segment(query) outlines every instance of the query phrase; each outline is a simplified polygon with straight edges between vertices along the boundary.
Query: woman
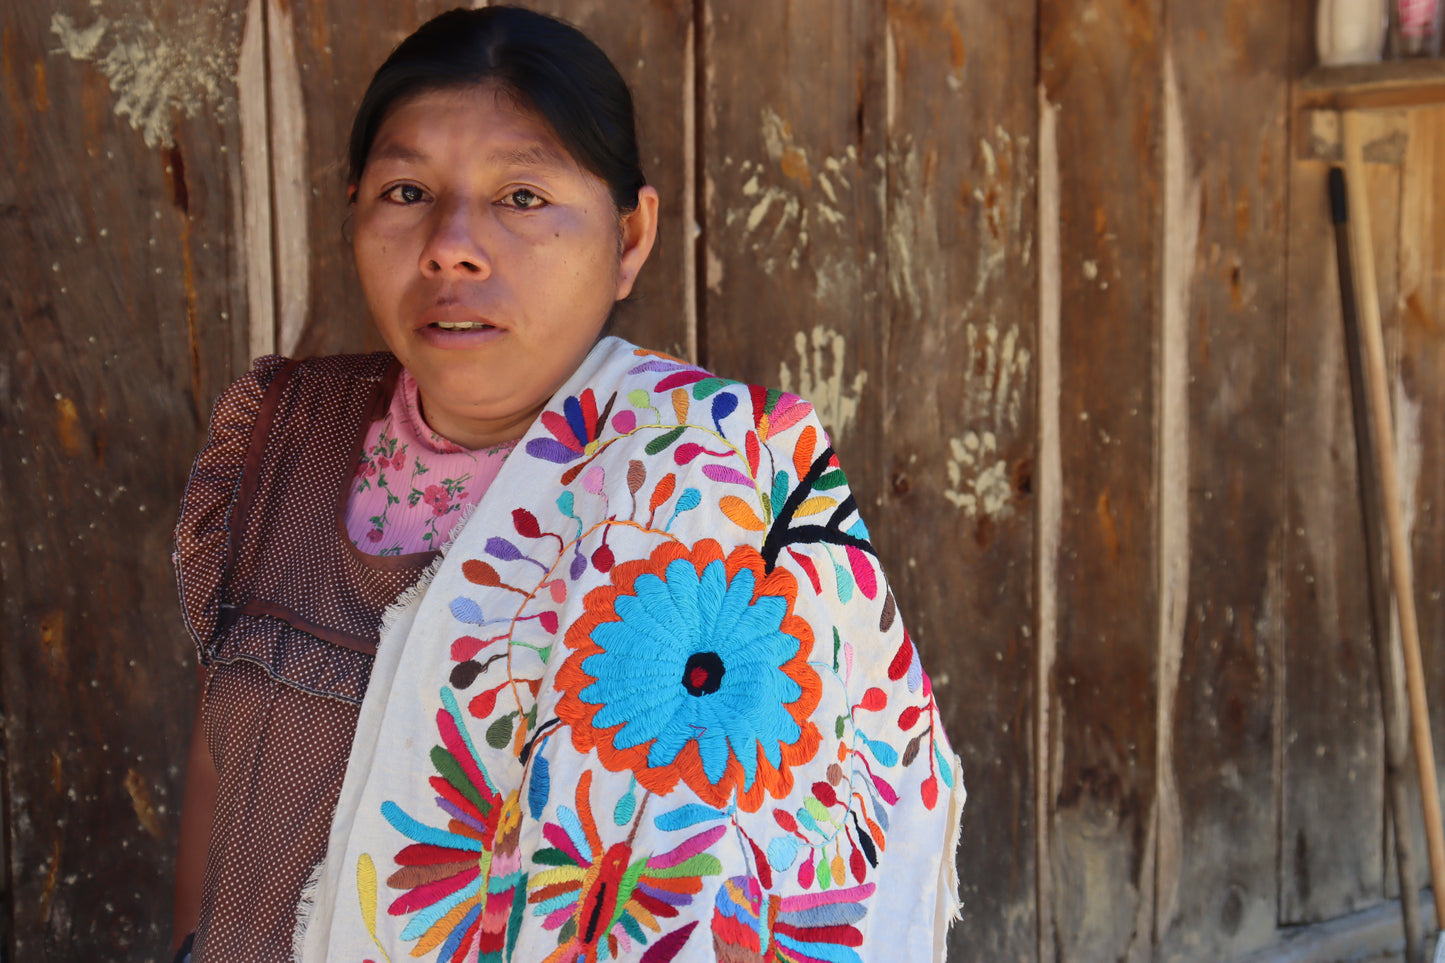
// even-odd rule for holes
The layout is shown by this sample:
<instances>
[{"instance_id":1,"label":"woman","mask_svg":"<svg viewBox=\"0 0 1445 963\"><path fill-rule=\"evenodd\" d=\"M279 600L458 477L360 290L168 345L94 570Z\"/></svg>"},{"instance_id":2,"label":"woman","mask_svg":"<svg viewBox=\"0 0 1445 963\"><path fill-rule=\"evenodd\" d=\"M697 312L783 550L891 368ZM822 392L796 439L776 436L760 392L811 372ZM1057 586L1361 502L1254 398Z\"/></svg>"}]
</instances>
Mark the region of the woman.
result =
<instances>
[{"instance_id":1,"label":"woman","mask_svg":"<svg viewBox=\"0 0 1445 963\"><path fill-rule=\"evenodd\" d=\"M178 869L176 925L197 960L394 959L407 954L442 960L916 959L936 953L953 906L950 845L963 793L937 712L835 457L806 401L729 381L601 334L617 301L626 297L656 238L658 196L640 172L629 92L604 54L575 29L527 10L494 7L446 13L418 29L377 71L352 128L350 178L356 267L388 354L291 362L266 357L222 396L188 488L176 539L179 587L203 665Z\"/></svg>"}]
</instances>

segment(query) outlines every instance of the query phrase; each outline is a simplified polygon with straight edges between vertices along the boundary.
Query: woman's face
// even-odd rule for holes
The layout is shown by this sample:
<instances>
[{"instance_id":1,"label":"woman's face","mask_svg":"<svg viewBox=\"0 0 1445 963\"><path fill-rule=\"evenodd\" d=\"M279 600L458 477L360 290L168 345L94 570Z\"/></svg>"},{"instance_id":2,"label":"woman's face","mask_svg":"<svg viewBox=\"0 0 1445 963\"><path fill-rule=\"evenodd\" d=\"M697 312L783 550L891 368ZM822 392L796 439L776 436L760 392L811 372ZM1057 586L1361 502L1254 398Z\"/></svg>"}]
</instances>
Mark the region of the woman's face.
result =
<instances>
[{"instance_id":1,"label":"woman's face","mask_svg":"<svg viewBox=\"0 0 1445 963\"><path fill-rule=\"evenodd\" d=\"M626 297L656 235L657 194L644 187L637 210L619 218L605 182L577 165L545 122L491 86L421 93L394 106L378 131L354 195L354 255L368 306L386 344L418 380L425 420L437 432L462 446L474 448L520 437L550 397L576 369L595 342L616 300Z\"/></svg>"}]
</instances>

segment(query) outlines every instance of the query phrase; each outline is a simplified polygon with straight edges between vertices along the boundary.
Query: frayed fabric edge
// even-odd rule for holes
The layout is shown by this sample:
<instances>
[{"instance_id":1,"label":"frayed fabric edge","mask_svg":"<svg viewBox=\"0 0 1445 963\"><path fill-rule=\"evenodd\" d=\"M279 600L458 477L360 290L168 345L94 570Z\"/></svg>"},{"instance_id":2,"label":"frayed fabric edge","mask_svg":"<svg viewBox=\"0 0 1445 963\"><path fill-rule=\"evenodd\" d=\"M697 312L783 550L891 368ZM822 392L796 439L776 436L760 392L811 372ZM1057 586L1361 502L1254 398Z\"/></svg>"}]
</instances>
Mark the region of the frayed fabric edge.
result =
<instances>
[{"instance_id":1,"label":"frayed fabric edge","mask_svg":"<svg viewBox=\"0 0 1445 963\"><path fill-rule=\"evenodd\" d=\"M952 924L961 920L963 907L957 871L957 853L961 838L961 819L967 796L964 786L960 758L955 754L952 758L953 786L950 791L946 834L937 885L937 900L934 916L934 961L944 963L947 955L947 934Z\"/></svg>"},{"instance_id":2,"label":"frayed fabric edge","mask_svg":"<svg viewBox=\"0 0 1445 963\"><path fill-rule=\"evenodd\" d=\"M403 613L423 597L442 566L450 550L475 513L480 501L466 507L443 545L439 548L439 554L420 575L413 585L397 597L383 612L379 627L379 638L384 639L394 628Z\"/></svg>"},{"instance_id":3,"label":"frayed fabric edge","mask_svg":"<svg viewBox=\"0 0 1445 963\"><path fill-rule=\"evenodd\" d=\"M313 915L326 861L324 856L311 870L301 890L297 906L295 927L293 931L292 950L292 959L298 963L303 957L306 934Z\"/></svg>"}]
</instances>

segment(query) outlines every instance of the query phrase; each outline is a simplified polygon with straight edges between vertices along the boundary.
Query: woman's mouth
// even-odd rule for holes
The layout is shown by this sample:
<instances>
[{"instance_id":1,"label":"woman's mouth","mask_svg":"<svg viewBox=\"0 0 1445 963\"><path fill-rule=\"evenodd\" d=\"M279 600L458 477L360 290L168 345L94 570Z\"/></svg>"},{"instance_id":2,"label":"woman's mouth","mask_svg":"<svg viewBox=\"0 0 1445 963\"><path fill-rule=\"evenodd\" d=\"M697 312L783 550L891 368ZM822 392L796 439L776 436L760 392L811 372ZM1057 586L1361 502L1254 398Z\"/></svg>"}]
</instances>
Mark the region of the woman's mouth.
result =
<instances>
[{"instance_id":1,"label":"woman's mouth","mask_svg":"<svg viewBox=\"0 0 1445 963\"><path fill-rule=\"evenodd\" d=\"M492 329L494 326L484 322L476 321L439 321L430 323L429 327L450 331L466 331Z\"/></svg>"}]
</instances>

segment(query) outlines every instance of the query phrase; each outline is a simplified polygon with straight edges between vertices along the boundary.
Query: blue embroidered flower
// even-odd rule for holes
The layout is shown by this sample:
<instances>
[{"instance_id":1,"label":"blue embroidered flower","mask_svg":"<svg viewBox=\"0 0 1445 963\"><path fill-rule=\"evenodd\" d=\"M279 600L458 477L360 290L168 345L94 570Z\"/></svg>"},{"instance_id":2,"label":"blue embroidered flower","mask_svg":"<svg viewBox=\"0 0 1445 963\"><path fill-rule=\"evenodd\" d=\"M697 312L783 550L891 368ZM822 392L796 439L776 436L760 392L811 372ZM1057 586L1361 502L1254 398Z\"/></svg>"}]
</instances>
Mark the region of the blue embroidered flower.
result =
<instances>
[{"instance_id":1,"label":"blue embroidered flower","mask_svg":"<svg viewBox=\"0 0 1445 963\"><path fill-rule=\"evenodd\" d=\"M761 556L752 547L738 547L725 559L717 542L705 540L690 548L670 543L656 549L648 559L619 564L611 573L612 583L593 590L586 598L586 614L568 630L565 640L572 653L558 674L556 688L564 694L556 712L572 727L574 745L584 753L595 747L603 764L613 771L630 770L644 787L665 794L681 779L705 802L723 808L736 794L739 807L756 811L768 792L781 799L792 789L791 769L813 757L820 736L808 717L817 704L822 683L807 662L813 635L806 621L792 613L797 581L783 568L766 574Z\"/></svg>"}]
</instances>

